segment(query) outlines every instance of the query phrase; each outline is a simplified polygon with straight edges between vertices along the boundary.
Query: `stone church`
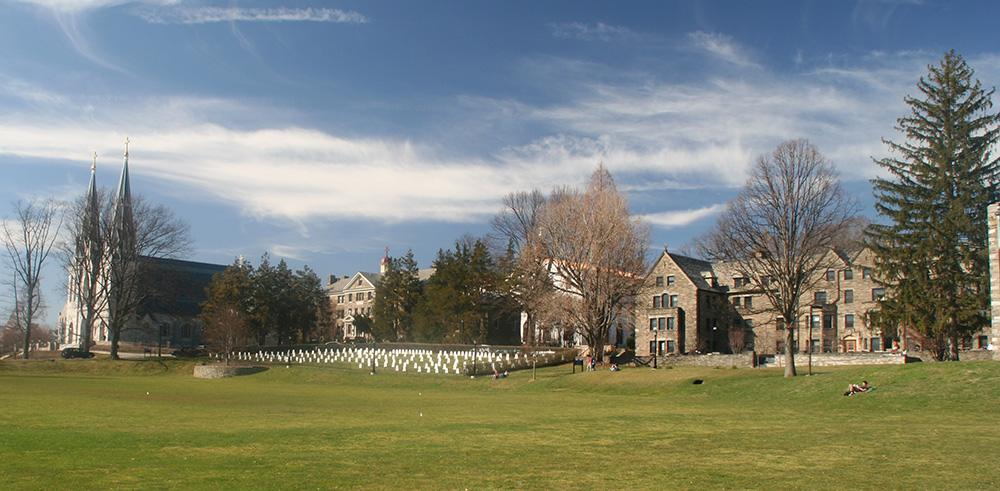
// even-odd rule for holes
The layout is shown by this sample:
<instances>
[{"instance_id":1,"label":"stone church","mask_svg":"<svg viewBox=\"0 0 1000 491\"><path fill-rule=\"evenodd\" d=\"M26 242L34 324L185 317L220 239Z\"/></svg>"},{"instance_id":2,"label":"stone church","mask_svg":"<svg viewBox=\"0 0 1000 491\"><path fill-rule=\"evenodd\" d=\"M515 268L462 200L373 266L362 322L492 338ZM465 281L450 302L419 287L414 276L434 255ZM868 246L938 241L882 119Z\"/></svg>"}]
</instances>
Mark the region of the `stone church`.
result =
<instances>
[{"instance_id":1,"label":"stone church","mask_svg":"<svg viewBox=\"0 0 1000 491\"><path fill-rule=\"evenodd\" d=\"M205 297L205 288L215 274L224 270L227 266L172 259L138 256L138 293L141 299L138 308L121 331L120 342L168 348L197 346L203 343L199 316ZM96 154L78 234L75 240L74 258L69 269L66 303L59 315L58 343L63 346L91 346L110 342L109 321L109 299L110 273L121 256L95 240L87 238L100 235L101 220L96 182ZM133 215L128 163L127 140L123 167L112 211L111 226L114 242L135 248L136 228Z\"/></svg>"}]
</instances>

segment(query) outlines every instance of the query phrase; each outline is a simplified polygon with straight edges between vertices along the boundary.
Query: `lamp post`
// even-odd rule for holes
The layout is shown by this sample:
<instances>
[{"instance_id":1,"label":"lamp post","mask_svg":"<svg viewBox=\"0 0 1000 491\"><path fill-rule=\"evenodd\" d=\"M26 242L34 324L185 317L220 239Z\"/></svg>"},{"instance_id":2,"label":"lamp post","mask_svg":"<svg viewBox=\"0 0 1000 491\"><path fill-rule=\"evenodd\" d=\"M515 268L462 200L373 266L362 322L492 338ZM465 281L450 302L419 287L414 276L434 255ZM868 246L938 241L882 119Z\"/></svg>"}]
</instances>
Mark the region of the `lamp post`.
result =
<instances>
[{"instance_id":1,"label":"lamp post","mask_svg":"<svg viewBox=\"0 0 1000 491\"><path fill-rule=\"evenodd\" d=\"M658 335L658 328L654 330L654 347L653 352L654 360L653 358L654 364L654 369L658 369L657 362L659 352Z\"/></svg>"}]
</instances>

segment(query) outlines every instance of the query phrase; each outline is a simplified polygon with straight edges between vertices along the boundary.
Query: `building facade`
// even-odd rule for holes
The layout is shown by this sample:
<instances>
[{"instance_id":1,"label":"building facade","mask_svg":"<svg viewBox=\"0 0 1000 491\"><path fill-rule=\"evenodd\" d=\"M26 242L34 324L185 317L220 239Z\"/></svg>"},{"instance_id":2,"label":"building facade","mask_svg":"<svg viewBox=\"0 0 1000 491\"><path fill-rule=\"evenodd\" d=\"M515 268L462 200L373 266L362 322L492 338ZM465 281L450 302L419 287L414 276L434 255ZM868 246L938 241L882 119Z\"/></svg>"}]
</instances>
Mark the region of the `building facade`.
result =
<instances>
[{"instance_id":1,"label":"building facade","mask_svg":"<svg viewBox=\"0 0 1000 491\"><path fill-rule=\"evenodd\" d=\"M877 308L877 302L886 292L872 280L873 257L867 249L847 253L829 250L824 261L830 268L817 272L810 289L803 294L799 316L793 324L779 316L763 291L742 275L733 264L708 262L669 252L665 248L645 279L636 303L635 325L637 354L642 356L702 352L739 352L752 350L762 354L784 353L787 328L797 326L795 352L875 352L899 348L886 342L870 321L870 313Z\"/></svg>"}]
</instances>

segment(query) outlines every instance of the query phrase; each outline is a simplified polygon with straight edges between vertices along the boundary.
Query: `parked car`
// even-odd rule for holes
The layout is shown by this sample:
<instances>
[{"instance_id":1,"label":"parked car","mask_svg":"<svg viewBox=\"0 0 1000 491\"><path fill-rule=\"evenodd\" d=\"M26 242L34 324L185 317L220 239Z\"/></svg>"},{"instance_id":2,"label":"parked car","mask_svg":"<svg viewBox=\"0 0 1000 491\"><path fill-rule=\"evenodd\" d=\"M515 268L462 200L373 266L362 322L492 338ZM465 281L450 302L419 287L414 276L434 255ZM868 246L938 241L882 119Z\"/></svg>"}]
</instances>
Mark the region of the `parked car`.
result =
<instances>
[{"instance_id":1,"label":"parked car","mask_svg":"<svg viewBox=\"0 0 1000 491\"><path fill-rule=\"evenodd\" d=\"M86 351L80 348L66 348L61 351L61 356L66 359L77 358L91 358L95 356L93 352Z\"/></svg>"}]
</instances>

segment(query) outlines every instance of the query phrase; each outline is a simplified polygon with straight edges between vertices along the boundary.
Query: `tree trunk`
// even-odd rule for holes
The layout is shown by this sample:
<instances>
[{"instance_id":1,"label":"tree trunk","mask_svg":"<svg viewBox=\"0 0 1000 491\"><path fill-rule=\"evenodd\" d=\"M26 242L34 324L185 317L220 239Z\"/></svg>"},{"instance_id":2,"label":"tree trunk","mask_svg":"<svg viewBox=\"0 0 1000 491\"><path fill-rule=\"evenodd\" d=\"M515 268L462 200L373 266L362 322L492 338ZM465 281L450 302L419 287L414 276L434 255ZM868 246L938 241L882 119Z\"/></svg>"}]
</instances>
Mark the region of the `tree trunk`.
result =
<instances>
[{"instance_id":1,"label":"tree trunk","mask_svg":"<svg viewBox=\"0 0 1000 491\"><path fill-rule=\"evenodd\" d=\"M797 375L794 360L795 326L798 324L790 324L787 326L785 346L785 366L784 377L793 377Z\"/></svg>"},{"instance_id":2,"label":"tree trunk","mask_svg":"<svg viewBox=\"0 0 1000 491\"><path fill-rule=\"evenodd\" d=\"M114 327L109 329L110 353L109 358L113 360L119 360L118 352L120 335L120 328Z\"/></svg>"},{"instance_id":3,"label":"tree trunk","mask_svg":"<svg viewBox=\"0 0 1000 491\"><path fill-rule=\"evenodd\" d=\"M24 333L23 354L23 359L28 361L29 357L30 341L31 327L29 322L25 327Z\"/></svg>"}]
</instances>

